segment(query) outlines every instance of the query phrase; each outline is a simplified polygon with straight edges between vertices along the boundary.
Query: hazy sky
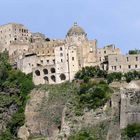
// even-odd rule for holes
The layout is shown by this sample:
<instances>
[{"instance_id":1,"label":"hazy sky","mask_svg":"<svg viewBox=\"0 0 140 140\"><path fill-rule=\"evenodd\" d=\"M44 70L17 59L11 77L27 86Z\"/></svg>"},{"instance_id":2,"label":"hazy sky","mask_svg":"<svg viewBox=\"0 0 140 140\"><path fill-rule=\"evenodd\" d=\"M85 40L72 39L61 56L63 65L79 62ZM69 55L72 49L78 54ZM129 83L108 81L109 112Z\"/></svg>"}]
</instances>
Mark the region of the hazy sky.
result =
<instances>
[{"instance_id":1,"label":"hazy sky","mask_svg":"<svg viewBox=\"0 0 140 140\"><path fill-rule=\"evenodd\" d=\"M0 25L12 22L22 23L33 32L42 32L47 36L51 38L64 38L68 30L73 24L76 20L80 26L84 28L84 29L88 35L89 39L98 39L98 47L102 47L108 44L114 44L118 47L122 49L122 52L126 52L130 49L140 49L140 0L0 0Z\"/></svg>"}]
</instances>

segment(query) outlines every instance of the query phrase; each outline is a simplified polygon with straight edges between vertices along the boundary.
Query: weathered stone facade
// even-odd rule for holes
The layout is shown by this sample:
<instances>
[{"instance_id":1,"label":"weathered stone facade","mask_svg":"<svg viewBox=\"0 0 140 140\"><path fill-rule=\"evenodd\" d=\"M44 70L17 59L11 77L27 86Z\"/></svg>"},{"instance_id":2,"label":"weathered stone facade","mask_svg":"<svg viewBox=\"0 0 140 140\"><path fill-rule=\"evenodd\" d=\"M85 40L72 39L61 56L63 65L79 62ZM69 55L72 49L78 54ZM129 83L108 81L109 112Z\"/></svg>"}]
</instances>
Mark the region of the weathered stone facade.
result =
<instances>
[{"instance_id":1,"label":"weathered stone facade","mask_svg":"<svg viewBox=\"0 0 140 140\"><path fill-rule=\"evenodd\" d=\"M20 41L24 42L28 42L31 36L31 33L29 31L24 25L15 23L8 23L8 24L0 26L0 43L5 46L6 46L13 43L13 42Z\"/></svg>"},{"instance_id":2,"label":"weathered stone facade","mask_svg":"<svg viewBox=\"0 0 140 140\"><path fill-rule=\"evenodd\" d=\"M60 83L66 81L70 81L74 79L74 74L78 71L83 67L90 66L98 66L104 70L111 72L126 72L132 70L140 70L140 55L122 55L120 49L115 47L115 45L108 45L103 48L97 48L97 40L89 40L84 30L79 26L75 23L69 30L64 40L53 40L46 38L44 34L38 33L32 33L26 28L20 24L11 23L1 26L0 27L0 45L2 46L0 49L1 51L5 49L9 50L10 62L13 64L17 64L17 68L23 72L27 74L33 72L33 80L36 85L48 83L49 84L55 84ZM54 69L52 73L51 69Z\"/></svg>"},{"instance_id":3,"label":"weathered stone facade","mask_svg":"<svg viewBox=\"0 0 140 140\"><path fill-rule=\"evenodd\" d=\"M125 72L123 73L130 71L136 70L139 71L140 69L140 54L127 55L123 55L122 54L118 55L109 55L108 58L108 71L111 72Z\"/></svg>"}]
</instances>

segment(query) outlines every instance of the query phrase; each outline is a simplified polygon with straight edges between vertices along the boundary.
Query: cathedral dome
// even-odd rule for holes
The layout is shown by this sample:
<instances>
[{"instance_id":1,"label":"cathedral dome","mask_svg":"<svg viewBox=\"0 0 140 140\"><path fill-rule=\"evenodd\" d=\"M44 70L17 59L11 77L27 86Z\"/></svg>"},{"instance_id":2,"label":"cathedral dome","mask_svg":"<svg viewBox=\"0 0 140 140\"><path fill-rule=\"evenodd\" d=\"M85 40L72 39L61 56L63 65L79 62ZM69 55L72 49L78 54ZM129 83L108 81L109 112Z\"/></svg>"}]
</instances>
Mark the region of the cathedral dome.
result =
<instances>
[{"instance_id":1,"label":"cathedral dome","mask_svg":"<svg viewBox=\"0 0 140 140\"><path fill-rule=\"evenodd\" d=\"M74 23L73 27L70 28L67 34L67 36L80 35L86 35L85 31L79 26L78 27L77 23Z\"/></svg>"}]
</instances>

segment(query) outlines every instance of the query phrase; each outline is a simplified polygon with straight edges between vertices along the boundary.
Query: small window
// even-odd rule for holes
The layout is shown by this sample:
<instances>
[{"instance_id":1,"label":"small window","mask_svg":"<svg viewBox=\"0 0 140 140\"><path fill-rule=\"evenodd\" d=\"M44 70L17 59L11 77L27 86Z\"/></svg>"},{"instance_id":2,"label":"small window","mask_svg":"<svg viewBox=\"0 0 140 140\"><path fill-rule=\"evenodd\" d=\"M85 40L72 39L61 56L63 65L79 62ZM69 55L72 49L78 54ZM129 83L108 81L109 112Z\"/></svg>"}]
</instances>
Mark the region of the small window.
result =
<instances>
[{"instance_id":1,"label":"small window","mask_svg":"<svg viewBox=\"0 0 140 140\"><path fill-rule=\"evenodd\" d=\"M61 59L61 62L63 62L63 59Z\"/></svg>"},{"instance_id":2,"label":"small window","mask_svg":"<svg viewBox=\"0 0 140 140\"><path fill-rule=\"evenodd\" d=\"M135 65L135 68L137 68L137 65Z\"/></svg>"},{"instance_id":3,"label":"small window","mask_svg":"<svg viewBox=\"0 0 140 140\"><path fill-rule=\"evenodd\" d=\"M47 63L49 63L49 60L47 60Z\"/></svg>"},{"instance_id":4,"label":"small window","mask_svg":"<svg viewBox=\"0 0 140 140\"><path fill-rule=\"evenodd\" d=\"M53 63L55 64L55 59L53 59Z\"/></svg>"},{"instance_id":5,"label":"small window","mask_svg":"<svg viewBox=\"0 0 140 140\"><path fill-rule=\"evenodd\" d=\"M121 70L121 66L120 64L120 68Z\"/></svg>"},{"instance_id":6,"label":"small window","mask_svg":"<svg viewBox=\"0 0 140 140\"><path fill-rule=\"evenodd\" d=\"M104 51L104 54L106 54L106 51Z\"/></svg>"},{"instance_id":7,"label":"small window","mask_svg":"<svg viewBox=\"0 0 140 140\"><path fill-rule=\"evenodd\" d=\"M73 62L74 61L74 57L72 57Z\"/></svg>"},{"instance_id":8,"label":"small window","mask_svg":"<svg viewBox=\"0 0 140 140\"><path fill-rule=\"evenodd\" d=\"M129 61L129 58L127 56L127 61Z\"/></svg>"},{"instance_id":9,"label":"small window","mask_svg":"<svg viewBox=\"0 0 140 140\"><path fill-rule=\"evenodd\" d=\"M114 70L118 69L116 68L118 67L114 66Z\"/></svg>"},{"instance_id":10,"label":"small window","mask_svg":"<svg viewBox=\"0 0 140 140\"><path fill-rule=\"evenodd\" d=\"M60 53L61 58L63 55L63 53Z\"/></svg>"},{"instance_id":11,"label":"small window","mask_svg":"<svg viewBox=\"0 0 140 140\"><path fill-rule=\"evenodd\" d=\"M128 65L129 70L131 67L131 65Z\"/></svg>"},{"instance_id":12,"label":"small window","mask_svg":"<svg viewBox=\"0 0 140 140\"><path fill-rule=\"evenodd\" d=\"M60 51L62 51L62 47L60 47Z\"/></svg>"},{"instance_id":13,"label":"small window","mask_svg":"<svg viewBox=\"0 0 140 140\"><path fill-rule=\"evenodd\" d=\"M136 61L138 61L138 57L136 57Z\"/></svg>"}]
</instances>

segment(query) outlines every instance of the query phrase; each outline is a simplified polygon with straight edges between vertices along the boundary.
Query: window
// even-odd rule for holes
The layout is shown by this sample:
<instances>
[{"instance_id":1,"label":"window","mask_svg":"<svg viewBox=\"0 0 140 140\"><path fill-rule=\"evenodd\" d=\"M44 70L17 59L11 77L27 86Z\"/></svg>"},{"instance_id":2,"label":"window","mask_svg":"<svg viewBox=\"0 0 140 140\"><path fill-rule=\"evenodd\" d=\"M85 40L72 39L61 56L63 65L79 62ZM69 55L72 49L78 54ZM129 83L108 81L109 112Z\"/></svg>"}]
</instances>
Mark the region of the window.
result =
<instances>
[{"instance_id":1,"label":"window","mask_svg":"<svg viewBox=\"0 0 140 140\"><path fill-rule=\"evenodd\" d=\"M60 77L61 81L66 80L66 78L65 74L61 74Z\"/></svg>"},{"instance_id":2,"label":"window","mask_svg":"<svg viewBox=\"0 0 140 140\"><path fill-rule=\"evenodd\" d=\"M116 70L116 66L114 66L114 70Z\"/></svg>"},{"instance_id":3,"label":"window","mask_svg":"<svg viewBox=\"0 0 140 140\"><path fill-rule=\"evenodd\" d=\"M51 73L55 73L55 68L51 68Z\"/></svg>"},{"instance_id":4,"label":"window","mask_svg":"<svg viewBox=\"0 0 140 140\"><path fill-rule=\"evenodd\" d=\"M41 63L43 63L43 60L40 60Z\"/></svg>"},{"instance_id":5,"label":"window","mask_svg":"<svg viewBox=\"0 0 140 140\"><path fill-rule=\"evenodd\" d=\"M104 54L106 54L106 51L104 51Z\"/></svg>"},{"instance_id":6,"label":"window","mask_svg":"<svg viewBox=\"0 0 140 140\"><path fill-rule=\"evenodd\" d=\"M121 70L121 66L120 64L120 68Z\"/></svg>"},{"instance_id":7,"label":"window","mask_svg":"<svg viewBox=\"0 0 140 140\"><path fill-rule=\"evenodd\" d=\"M44 78L45 81L48 81L48 77L46 75Z\"/></svg>"},{"instance_id":8,"label":"window","mask_svg":"<svg viewBox=\"0 0 140 140\"><path fill-rule=\"evenodd\" d=\"M127 61L129 61L129 58L127 56Z\"/></svg>"},{"instance_id":9,"label":"window","mask_svg":"<svg viewBox=\"0 0 140 140\"><path fill-rule=\"evenodd\" d=\"M137 68L137 65L135 65L135 68Z\"/></svg>"},{"instance_id":10,"label":"window","mask_svg":"<svg viewBox=\"0 0 140 140\"><path fill-rule=\"evenodd\" d=\"M60 51L62 51L62 47L60 47Z\"/></svg>"},{"instance_id":11,"label":"window","mask_svg":"<svg viewBox=\"0 0 140 140\"><path fill-rule=\"evenodd\" d=\"M63 59L61 59L61 62L63 62Z\"/></svg>"},{"instance_id":12,"label":"window","mask_svg":"<svg viewBox=\"0 0 140 140\"><path fill-rule=\"evenodd\" d=\"M48 70L47 69L43 69L44 74L48 74Z\"/></svg>"},{"instance_id":13,"label":"window","mask_svg":"<svg viewBox=\"0 0 140 140\"><path fill-rule=\"evenodd\" d=\"M53 63L55 64L55 59L53 59Z\"/></svg>"},{"instance_id":14,"label":"window","mask_svg":"<svg viewBox=\"0 0 140 140\"><path fill-rule=\"evenodd\" d=\"M116 59L116 63L118 61L117 57Z\"/></svg>"},{"instance_id":15,"label":"window","mask_svg":"<svg viewBox=\"0 0 140 140\"><path fill-rule=\"evenodd\" d=\"M63 55L63 53L60 53L61 58Z\"/></svg>"},{"instance_id":16,"label":"window","mask_svg":"<svg viewBox=\"0 0 140 140\"><path fill-rule=\"evenodd\" d=\"M47 60L47 63L49 63L49 60Z\"/></svg>"},{"instance_id":17,"label":"window","mask_svg":"<svg viewBox=\"0 0 140 140\"><path fill-rule=\"evenodd\" d=\"M40 76L40 71L38 70L36 70L35 73L37 76Z\"/></svg>"},{"instance_id":18,"label":"window","mask_svg":"<svg viewBox=\"0 0 140 140\"><path fill-rule=\"evenodd\" d=\"M131 67L131 65L128 65L129 70Z\"/></svg>"},{"instance_id":19,"label":"window","mask_svg":"<svg viewBox=\"0 0 140 140\"><path fill-rule=\"evenodd\" d=\"M72 57L73 62L74 61L74 57Z\"/></svg>"},{"instance_id":20,"label":"window","mask_svg":"<svg viewBox=\"0 0 140 140\"><path fill-rule=\"evenodd\" d=\"M136 57L136 61L138 61L138 57Z\"/></svg>"},{"instance_id":21,"label":"window","mask_svg":"<svg viewBox=\"0 0 140 140\"><path fill-rule=\"evenodd\" d=\"M51 77L51 78L53 82L56 82L56 78L53 74Z\"/></svg>"}]
</instances>

